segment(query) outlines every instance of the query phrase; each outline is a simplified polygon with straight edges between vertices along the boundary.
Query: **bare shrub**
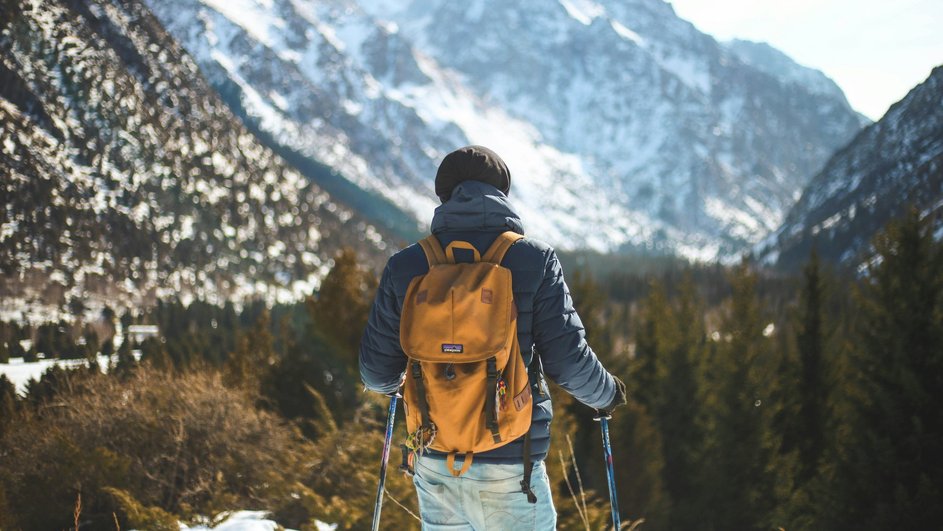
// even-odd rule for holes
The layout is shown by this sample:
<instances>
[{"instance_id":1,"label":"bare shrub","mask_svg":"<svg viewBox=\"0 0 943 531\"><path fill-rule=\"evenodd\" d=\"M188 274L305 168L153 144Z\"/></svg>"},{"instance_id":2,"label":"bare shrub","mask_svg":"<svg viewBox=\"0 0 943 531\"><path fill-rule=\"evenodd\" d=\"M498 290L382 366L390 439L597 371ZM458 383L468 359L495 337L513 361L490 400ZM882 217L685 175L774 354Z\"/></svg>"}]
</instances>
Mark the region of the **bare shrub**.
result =
<instances>
[{"instance_id":1,"label":"bare shrub","mask_svg":"<svg viewBox=\"0 0 943 531\"><path fill-rule=\"evenodd\" d=\"M75 497L81 492L83 528L114 528L114 511L128 528L129 507L158 508L175 515L210 514L235 507L256 507L287 512L304 522L312 515L301 505L314 506L317 496L299 482L308 468L305 457L314 455L313 447L273 414L256 409L252 397L224 386L219 376L211 373L173 375L143 368L126 380L105 376L90 377L77 384L71 393L58 395L32 412L24 412L0 443L0 491L6 494L6 504L14 514L5 516L4 529L59 529L71 527ZM288 512L285 500L297 507ZM116 492L124 496L120 504Z\"/></svg>"},{"instance_id":2,"label":"bare shrub","mask_svg":"<svg viewBox=\"0 0 943 531\"><path fill-rule=\"evenodd\" d=\"M159 508L143 506L127 492L116 488L106 487L102 490L111 495L122 510L130 526L136 529L145 529L153 531L179 531L180 527L176 517ZM112 516L117 520L117 515L113 511Z\"/></svg>"},{"instance_id":3,"label":"bare shrub","mask_svg":"<svg viewBox=\"0 0 943 531\"><path fill-rule=\"evenodd\" d=\"M387 398L368 392L351 420L341 429L331 431L318 439L317 457L306 471L303 482L320 495L315 511L322 520L338 524L339 529L368 529L371 524L378 480L378 472L384 439L384 427ZM395 443L390 455L386 486L386 500L396 499L394 503L384 503L382 515L382 529L420 529L414 514L418 513L418 505L412 481L397 470L402 456ZM402 440L405 435L404 421L400 416L394 441Z\"/></svg>"}]
</instances>

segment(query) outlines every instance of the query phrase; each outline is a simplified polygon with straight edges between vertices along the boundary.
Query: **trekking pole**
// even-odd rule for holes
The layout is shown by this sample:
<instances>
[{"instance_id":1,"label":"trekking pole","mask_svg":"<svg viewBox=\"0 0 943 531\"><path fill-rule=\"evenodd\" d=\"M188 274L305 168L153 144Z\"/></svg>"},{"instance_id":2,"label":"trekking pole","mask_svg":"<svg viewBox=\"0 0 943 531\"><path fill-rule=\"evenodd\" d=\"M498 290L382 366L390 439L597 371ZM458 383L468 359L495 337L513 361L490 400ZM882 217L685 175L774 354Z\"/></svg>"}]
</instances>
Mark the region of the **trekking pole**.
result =
<instances>
[{"instance_id":1,"label":"trekking pole","mask_svg":"<svg viewBox=\"0 0 943 531\"><path fill-rule=\"evenodd\" d=\"M394 423L397 402L401 395L395 391L389 395L390 402L386 427L384 447L382 453L378 487L373 517L372 531L378 531L384 493L388 459L389 455Z\"/></svg>"},{"instance_id":2,"label":"trekking pole","mask_svg":"<svg viewBox=\"0 0 943 531\"><path fill-rule=\"evenodd\" d=\"M620 520L616 490L614 471L613 459L609 435L608 421L612 416L605 412L599 412L593 419L600 422L604 453L607 469L608 486L610 499L613 528L615 531L619 531L620 527Z\"/></svg>"}]
</instances>

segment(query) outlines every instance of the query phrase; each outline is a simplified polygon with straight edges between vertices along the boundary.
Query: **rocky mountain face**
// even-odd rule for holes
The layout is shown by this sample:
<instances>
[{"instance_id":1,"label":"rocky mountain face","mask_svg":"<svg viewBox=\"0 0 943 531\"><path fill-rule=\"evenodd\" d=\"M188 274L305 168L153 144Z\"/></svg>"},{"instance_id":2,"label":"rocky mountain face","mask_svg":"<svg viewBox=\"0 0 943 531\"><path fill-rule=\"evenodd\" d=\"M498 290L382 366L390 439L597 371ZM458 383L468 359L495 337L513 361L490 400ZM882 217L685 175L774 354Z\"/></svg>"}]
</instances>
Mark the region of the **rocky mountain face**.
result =
<instances>
[{"instance_id":1,"label":"rocky mountain face","mask_svg":"<svg viewBox=\"0 0 943 531\"><path fill-rule=\"evenodd\" d=\"M311 293L340 246L352 246L374 264L382 261L387 245L381 232L257 141L203 79L197 66L140 2L132 0L19 0L0 3L0 299L5 320L24 309L94 311L104 306L143 305L157 297L201 298L210 302L258 297L274 301Z\"/></svg>"},{"instance_id":2,"label":"rocky mountain face","mask_svg":"<svg viewBox=\"0 0 943 531\"><path fill-rule=\"evenodd\" d=\"M921 214L935 220L936 237L943 238L943 72L943 66L937 66L925 82L912 89L904 99L892 106L882 119L866 128L832 157L812 180L795 207L791 209L782 226L757 246L757 254L763 261L787 268L795 267L807 260L813 246L824 259L850 266L859 266L872 256L871 239L887 222L904 214L907 208L917 208Z\"/></svg>"},{"instance_id":3,"label":"rocky mountain face","mask_svg":"<svg viewBox=\"0 0 943 531\"><path fill-rule=\"evenodd\" d=\"M438 0L145 0L227 101L280 152L327 164L356 187L388 199L426 224L436 203L431 184L439 160L452 149L473 142L491 147L505 158L513 174L512 196L529 232L564 248L671 252L694 258L732 257L777 227L811 175L867 121L851 109L840 90L822 74L800 66L768 46L742 42L719 43L678 17L663 0L473 0L461 3Z\"/></svg>"}]
</instances>

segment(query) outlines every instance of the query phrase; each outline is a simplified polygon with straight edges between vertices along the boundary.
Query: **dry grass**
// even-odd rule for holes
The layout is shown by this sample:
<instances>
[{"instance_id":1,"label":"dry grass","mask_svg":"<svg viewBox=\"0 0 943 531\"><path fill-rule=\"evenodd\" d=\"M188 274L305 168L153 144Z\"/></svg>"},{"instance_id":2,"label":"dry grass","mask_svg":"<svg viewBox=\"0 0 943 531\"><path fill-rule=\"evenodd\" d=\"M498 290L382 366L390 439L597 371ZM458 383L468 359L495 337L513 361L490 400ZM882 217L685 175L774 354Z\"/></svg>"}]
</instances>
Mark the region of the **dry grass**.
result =
<instances>
[{"instance_id":1,"label":"dry grass","mask_svg":"<svg viewBox=\"0 0 943 531\"><path fill-rule=\"evenodd\" d=\"M9 516L3 521L12 529L62 529L81 525L111 529L113 519L126 517L126 510L105 489L119 489L144 508L158 508L183 517L199 512L209 515L226 508L260 506L275 510L298 498L291 495L304 487L299 485L315 448L277 417L257 408L253 397L223 386L218 374L202 373L175 376L152 370L141 370L127 380L97 375L69 385L73 388L16 421L17 428L4 436L0 458L0 489L5 491L9 507L15 509L12 526ZM293 511L303 521L307 510ZM63 521L62 515L72 513L71 521Z\"/></svg>"},{"instance_id":2,"label":"dry grass","mask_svg":"<svg viewBox=\"0 0 943 531\"><path fill-rule=\"evenodd\" d=\"M82 510L81 501L81 492L78 492L73 512L74 530L77 531L79 530L79 521L81 514Z\"/></svg>"},{"instance_id":3,"label":"dry grass","mask_svg":"<svg viewBox=\"0 0 943 531\"><path fill-rule=\"evenodd\" d=\"M580 527L588 531L600 528L613 529L612 523L606 524L611 513L610 508L599 499L594 499L588 504L588 500L594 498L584 488L581 475L576 460L574 448L569 433L565 436L569 453L569 462L564 456L562 450L557 451L563 478L572 502L576 509ZM628 520L620 523L619 531L625 530L634 531L644 522L644 517L634 521ZM575 490L568 471L572 470L576 480L576 488Z\"/></svg>"}]
</instances>

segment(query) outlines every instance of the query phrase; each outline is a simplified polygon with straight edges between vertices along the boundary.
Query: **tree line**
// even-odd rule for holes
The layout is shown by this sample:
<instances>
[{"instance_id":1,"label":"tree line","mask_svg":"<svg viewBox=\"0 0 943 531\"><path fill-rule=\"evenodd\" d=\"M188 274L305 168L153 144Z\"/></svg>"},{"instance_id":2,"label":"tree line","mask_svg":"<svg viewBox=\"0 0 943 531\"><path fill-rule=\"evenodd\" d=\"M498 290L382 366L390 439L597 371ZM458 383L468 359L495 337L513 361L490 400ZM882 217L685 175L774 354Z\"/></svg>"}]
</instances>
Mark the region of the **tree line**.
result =
<instances>
[{"instance_id":1,"label":"tree line","mask_svg":"<svg viewBox=\"0 0 943 531\"><path fill-rule=\"evenodd\" d=\"M589 266L567 272L571 290L594 350L629 386L630 404L616 412L611 424L620 506L624 520L641 521L640 529L936 529L943 520L943 413L943 246L933 238L930 225L915 213L890 225L874 242L874 258L856 275L823 265L813 253L799 276L772 272L744 262L734 267L684 265L673 261L641 272L611 267L604 275L589 275ZM299 303L272 307L253 302L242 307L162 301L139 317L121 316L122 326L140 322L159 325L160 337L117 345L117 361L105 377L55 368L29 384L21 397L0 377L0 443L10 456L26 431L65 414L83 418L86 413L51 406L87 402L83 396L116 380L152 386L156 379L139 376L155 371L172 379L208 374L300 435L280 439L293 459L318 461L318 475L287 478L307 488L305 502L276 510L286 524L305 527L315 515L354 529L368 520L384 410L381 398L362 391L357 372L357 349L376 286L376 278L350 250L339 254L316 294ZM607 495L599 435L590 410L553 388L556 407L553 444L547 461L562 529L602 527L607 519ZM105 478L98 484L64 484L63 505L81 490L84 500L98 500L102 529L111 525L109 508L128 523L141 526L134 503L183 518L220 506L219 499L197 503L174 490L158 501L126 485L118 495ZM0 507L20 516L4 526L27 528L56 511L23 510L26 495L7 471L0 475ZM45 348L72 353L79 328L72 328L72 348L58 325L41 329ZM94 447L57 461L85 470L104 455ZM415 512L415 501L408 483L396 477L391 488L400 503ZM407 529L417 524L406 511L393 504L383 515ZM248 495L234 483L223 489L235 504ZM25 329L7 324L1 331L4 338L21 339ZM250 462L234 442L229 461ZM108 343L84 333L86 349ZM112 449L108 452L136 454L140 449Z\"/></svg>"},{"instance_id":2,"label":"tree line","mask_svg":"<svg viewBox=\"0 0 943 531\"><path fill-rule=\"evenodd\" d=\"M620 507L627 518L645 517L647 529L939 529L943 511L943 408L943 245L934 239L932 224L914 212L892 224L873 241L874 256L860 271L837 271L821 263L814 250L800 275L791 277L759 269L746 262L725 271L722 288L697 281L691 271L649 276L647 293L637 298L624 298L608 286L625 286L627 274L598 281L576 276L574 298L598 354L621 374L630 388L630 407L613 418L613 442L619 470ZM596 441L588 435L581 440L595 488L605 489ZM705 302L705 294L727 292L717 303ZM701 279L713 277L700 269Z\"/></svg>"}]
</instances>

